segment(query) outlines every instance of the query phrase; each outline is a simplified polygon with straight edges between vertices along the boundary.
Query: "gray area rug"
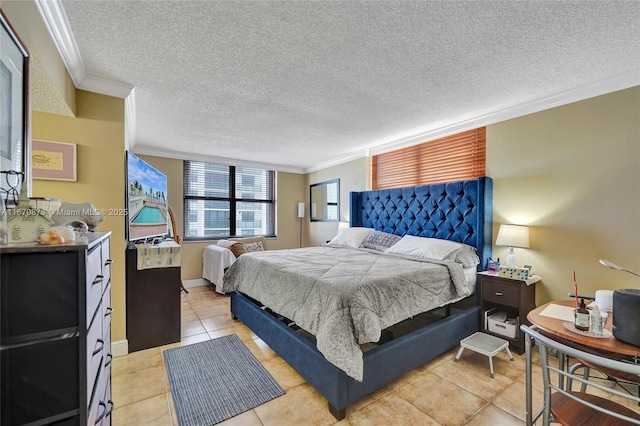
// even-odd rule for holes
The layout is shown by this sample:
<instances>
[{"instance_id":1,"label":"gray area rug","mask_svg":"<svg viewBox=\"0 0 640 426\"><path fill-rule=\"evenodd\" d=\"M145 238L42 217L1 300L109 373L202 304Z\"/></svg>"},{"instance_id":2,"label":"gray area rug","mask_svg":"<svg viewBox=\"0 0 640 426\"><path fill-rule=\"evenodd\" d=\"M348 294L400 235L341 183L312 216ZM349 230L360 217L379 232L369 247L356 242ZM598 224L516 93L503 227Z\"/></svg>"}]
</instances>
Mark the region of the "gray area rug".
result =
<instances>
[{"instance_id":1,"label":"gray area rug","mask_svg":"<svg viewBox=\"0 0 640 426\"><path fill-rule=\"evenodd\" d=\"M235 334L182 347L165 350L164 357L178 420L180 426L207 426L221 422L284 394L283 390Z\"/></svg>"}]
</instances>

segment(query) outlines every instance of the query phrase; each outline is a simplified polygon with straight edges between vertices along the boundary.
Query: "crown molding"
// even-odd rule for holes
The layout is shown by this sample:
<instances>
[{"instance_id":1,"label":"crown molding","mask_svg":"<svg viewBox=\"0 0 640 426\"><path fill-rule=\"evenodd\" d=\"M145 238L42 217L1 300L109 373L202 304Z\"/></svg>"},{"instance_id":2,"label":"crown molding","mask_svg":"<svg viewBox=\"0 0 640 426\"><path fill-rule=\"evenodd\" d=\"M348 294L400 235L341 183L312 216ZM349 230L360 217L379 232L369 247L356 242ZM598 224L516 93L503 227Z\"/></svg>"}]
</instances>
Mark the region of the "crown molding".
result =
<instances>
[{"instance_id":1,"label":"crown molding","mask_svg":"<svg viewBox=\"0 0 640 426\"><path fill-rule=\"evenodd\" d=\"M114 81L89 75L87 72L75 39L62 4L60 0L34 0L38 9L71 78L76 88L119 98L127 98L134 87L133 85L121 82Z\"/></svg>"},{"instance_id":2,"label":"crown molding","mask_svg":"<svg viewBox=\"0 0 640 426\"><path fill-rule=\"evenodd\" d=\"M462 132L520 117L587 99L640 85L640 70L635 70L591 84L561 92L557 94L504 109L438 128L432 129L410 136L396 139L370 148L370 155L376 155Z\"/></svg>"},{"instance_id":3,"label":"crown molding","mask_svg":"<svg viewBox=\"0 0 640 426\"><path fill-rule=\"evenodd\" d=\"M184 153L186 152L159 149L143 145L136 145L135 149L130 150L135 154L148 155L166 158L170 158L182 160L198 161L229 165L259 168L297 174L303 174L306 172L303 168L274 164L245 161L246 160L204 155L193 153Z\"/></svg>"},{"instance_id":4,"label":"crown molding","mask_svg":"<svg viewBox=\"0 0 640 426\"><path fill-rule=\"evenodd\" d=\"M136 119L135 88L130 91L130 95L125 98L125 150L132 150L136 143L136 135L137 123Z\"/></svg>"},{"instance_id":5,"label":"crown molding","mask_svg":"<svg viewBox=\"0 0 640 426\"><path fill-rule=\"evenodd\" d=\"M79 89L93 92L101 94L125 99L131 94L135 86L129 84L88 75L80 84L76 86Z\"/></svg>"},{"instance_id":6,"label":"crown molding","mask_svg":"<svg viewBox=\"0 0 640 426\"><path fill-rule=\"evenodd\" d=\"M88 76L74 37L69 24L64 8L59 0L35 0L35 3L41 15L55 45L75 86L79 87L80 83Z\"/></svg>"},{"instance_id":7,"label":"crown molding","mask_svg":"<svg viewBox=\"0 0 640 426\"><path fill-rule=\"evenodd\" d=\"M591 84L561 92L557 94L504 109L438 128L428 130L414 135L398 138L369 148L359 152L343 156L305 168L303 173L310 173L362 158L412 146L417 144L462 132L520 117L587 99L640 85L640 70L635 70L610 78L601 80Z\"/></svg>"},{"instance_id":8,"label":"crown molding","mask_svg":"<svg viewBox=\"0 0 640 426\"><path fill-rule=\"evenodd\" d=\"M368 157L370 154L368 149L363 149L363 150L352 153L330 160L308 167L303 169L304 173L306 174L332 167L355 160Z\"/></svg>"}]
</instances>

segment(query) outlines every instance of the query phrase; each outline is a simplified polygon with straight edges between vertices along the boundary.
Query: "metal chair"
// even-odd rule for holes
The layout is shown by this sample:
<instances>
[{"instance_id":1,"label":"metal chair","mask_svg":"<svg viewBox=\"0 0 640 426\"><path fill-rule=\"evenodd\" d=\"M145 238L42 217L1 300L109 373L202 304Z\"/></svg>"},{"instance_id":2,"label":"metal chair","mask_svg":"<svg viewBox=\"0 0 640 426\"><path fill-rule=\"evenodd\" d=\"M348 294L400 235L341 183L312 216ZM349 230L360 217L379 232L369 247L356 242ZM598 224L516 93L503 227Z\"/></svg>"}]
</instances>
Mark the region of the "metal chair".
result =
<instances>
[{"instance_id":1,"label":"metal chair","mask_svg":"<svg viewBox=\"0 0 640 426\"><path fill-rule=\"evenodd\" d=\"M640 413L633 410L611 399L614 398L620 401L627 400L631 401L630 406L640 402L640 398L594 382L590 382L583 377L574 375L570 372L552 365L548 362L549 351L554 350L558 352L558 357L567 356L585 361L597 368L601 368L631 375L636 377L640 376L640 364L636 364L613 360L602 356L589 353L567 346L545 336L525 325L521 325L521 329L527 337L535 342L539 349L543 377L544 403L543 408L532 418L533 423L542 415L543 419L543 425L548 426L551 420L566 425L605 425L609 426L618 425L640 424ZM550 378L552 372L558 374L558 383L562 383L561 378L571 379L594 387L609 394L607 398L583 392L574 392L569 388L565 389L560 385L555 385ZM530 378L528 374L527 381L527 388L530 393ZM529 364L531 362L530 357L526 357Z\"/></svg>"},{"instance_id":2,"label":"metal chair","mask_svg":"<svg viewBox=\"0 0 640 426\"><path fill-rule=\"evenodd\" d=\"M632 392L627 389L627 386L632 386L636 388L636 393L640 398L640 376L626 373L594 365L582 359L577 359L575 364L570 367L569 371L573 376L579 369L583 369L583 379L587 380L592 379L598 379L611 381L630 394ZM586 392L588 382L584 381L581 385L581 392ZM572 379L570 376L567 380L567 389L572 390ZM594 376L590 375L592 369L600 373L603 377Z\"/></svg>"}]
</instances>

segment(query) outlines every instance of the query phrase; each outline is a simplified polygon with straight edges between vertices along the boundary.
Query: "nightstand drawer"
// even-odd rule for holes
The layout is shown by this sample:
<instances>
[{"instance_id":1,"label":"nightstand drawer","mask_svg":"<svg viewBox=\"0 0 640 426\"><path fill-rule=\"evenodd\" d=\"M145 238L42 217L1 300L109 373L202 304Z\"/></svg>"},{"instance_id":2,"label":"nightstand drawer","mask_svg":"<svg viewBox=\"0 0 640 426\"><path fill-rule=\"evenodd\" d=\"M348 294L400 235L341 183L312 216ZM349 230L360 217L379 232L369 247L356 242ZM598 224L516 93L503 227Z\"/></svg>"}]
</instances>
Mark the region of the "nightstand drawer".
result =
<instances>
[{"instance_id":1,"label":"nightstand drawer","mask_svg":"<svg viewBox=\"0 0 640 426\"><path fill-rule=\"evenodd\" d=\"M520 287L518 283L506 283L487 280L483 280L482 293L483 300L486 301L497 303L508 306L519 307L520 291Z\"/></svg>"}]
</instances>

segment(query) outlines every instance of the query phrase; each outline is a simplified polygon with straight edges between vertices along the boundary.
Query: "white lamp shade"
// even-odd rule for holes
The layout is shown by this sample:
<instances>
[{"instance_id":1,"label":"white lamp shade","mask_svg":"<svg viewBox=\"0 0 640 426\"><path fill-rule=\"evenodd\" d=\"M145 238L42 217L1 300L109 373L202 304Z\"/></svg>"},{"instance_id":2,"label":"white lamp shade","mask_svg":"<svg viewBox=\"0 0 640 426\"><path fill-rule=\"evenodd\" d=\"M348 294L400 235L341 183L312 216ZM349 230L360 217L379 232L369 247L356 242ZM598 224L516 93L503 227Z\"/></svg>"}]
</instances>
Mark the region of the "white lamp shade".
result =
<instances>
[{"instance_id":1,"label":"white lamp shade","mask_svg":"<svg viewBox=\"0 0 640 426\"><path fill-rule=\"evenodd\" d=\"M502 246L526 248L530 248L529 237L529 229L527 226L502 224L500 226L496 241L496 246Z\"/></svg>"},{"instance_id":2,"label":"white lamp shade","mask_svg":"<svg viewBox=\"0 0 640 426\"><path fill-rule=\"evenodd\" d=\"M301 202L299 202L298 205L298 218L303 218L305 214L305 203Z\"/></svg>"}]
</instances>

